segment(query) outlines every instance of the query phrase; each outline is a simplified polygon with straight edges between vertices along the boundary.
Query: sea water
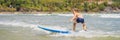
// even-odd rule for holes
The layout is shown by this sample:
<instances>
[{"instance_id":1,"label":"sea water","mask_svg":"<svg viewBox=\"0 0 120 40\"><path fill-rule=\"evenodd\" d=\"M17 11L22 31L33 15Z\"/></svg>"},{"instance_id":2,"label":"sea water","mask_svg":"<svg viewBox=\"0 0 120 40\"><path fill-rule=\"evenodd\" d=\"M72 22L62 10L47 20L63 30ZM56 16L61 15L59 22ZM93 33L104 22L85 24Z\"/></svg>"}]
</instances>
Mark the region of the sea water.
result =
<instances>
[{"instance_id":1,"label":"sea water","mask_svg":"<svg viewBox=\"0 0 120 40\"><path fill-rule=\"evenodd\" d=\"M78 32L73 32L70 34L60 34L56 33L54 34L50 34L52 33L38 28L37 26L40 25L38 26L43 26L55 29L67 30L71 31L72 29L73 22L70 21L73 15L74 14L0 14L0 40L120 40L120 14L83 14L84 16L85 22L87 26L87 31L82 31L82 26L79 22L79 24L77 24L76 31Z\"/></svg>"}]
</instances>

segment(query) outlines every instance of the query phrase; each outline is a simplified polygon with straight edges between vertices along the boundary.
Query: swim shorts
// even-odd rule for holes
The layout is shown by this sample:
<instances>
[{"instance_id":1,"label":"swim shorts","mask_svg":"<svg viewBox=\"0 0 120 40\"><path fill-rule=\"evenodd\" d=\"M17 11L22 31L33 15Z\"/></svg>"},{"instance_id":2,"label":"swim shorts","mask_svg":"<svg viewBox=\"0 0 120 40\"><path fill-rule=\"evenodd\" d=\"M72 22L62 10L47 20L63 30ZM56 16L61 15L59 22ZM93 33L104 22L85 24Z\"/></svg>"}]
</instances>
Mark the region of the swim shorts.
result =
<instances>
[{"instance_id":1,"label":"swim shorts","mask_svg":"<svg viewBox=\"0 0 120 40\"><path fill-rule=\"evenodd\" d=\"M84 19L82 18L77 18L76 22L77 20L77 23L84 23Z\"/></svg>"}]
</instances>

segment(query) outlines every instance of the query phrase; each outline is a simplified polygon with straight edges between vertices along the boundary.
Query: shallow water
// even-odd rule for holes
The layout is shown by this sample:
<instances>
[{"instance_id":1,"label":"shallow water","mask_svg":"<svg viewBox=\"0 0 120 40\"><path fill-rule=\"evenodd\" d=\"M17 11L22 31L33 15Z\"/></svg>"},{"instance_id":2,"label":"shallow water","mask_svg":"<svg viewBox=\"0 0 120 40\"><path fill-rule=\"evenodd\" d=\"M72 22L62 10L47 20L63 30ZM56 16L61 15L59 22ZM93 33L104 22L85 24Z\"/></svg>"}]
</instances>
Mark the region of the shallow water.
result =
<instances>
[{"instance_id":1,"label":"shallow water","mask_svg":"<svg viewBox=\"0 0 120 40\"><path fill-rule=\"evenodd\" d=\"M0 14L0 40L119 40L120 38L120 14L84 14L85 21L88 29L89 30L85 32L80 30L82 30L81 24L78 24L76 30L76 31L80 31L79 32L70 34L51 34L51 33L44 30L40 29L37 27L38 25L47 27L52 28L62 29L67 30L71 30L72 28L72 22L69 20L71 19L73 15L71 14Z\"/></svg>"}]
</instances>

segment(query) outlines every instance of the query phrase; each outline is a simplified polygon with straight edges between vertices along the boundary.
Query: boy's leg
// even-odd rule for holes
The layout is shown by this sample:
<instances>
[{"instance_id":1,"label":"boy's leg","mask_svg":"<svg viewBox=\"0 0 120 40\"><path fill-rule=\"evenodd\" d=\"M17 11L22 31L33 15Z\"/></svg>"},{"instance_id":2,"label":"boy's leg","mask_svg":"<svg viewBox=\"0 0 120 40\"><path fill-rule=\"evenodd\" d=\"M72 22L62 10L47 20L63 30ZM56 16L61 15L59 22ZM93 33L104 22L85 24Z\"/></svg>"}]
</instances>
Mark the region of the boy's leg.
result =
<instances>
[{"instance_id":1,"label":"boy's leg","mask_svg":"<svg viewBox=\"0 0 120 40\"><path fill-rule=\"evenodd\" d=\"M78 23L73 23L73 31L75 31L76 25Z\"/></svg>"},{"instance_id":2,"label":"boy's leg","mask_svg":"<svg viewBox=\"0 0 120 40\"><path fill-rule=\"evenodd\" d=\"M87 28L85 23L82 23L82 29L86 31L87 31Z\"/></svg>"}]
</instances>

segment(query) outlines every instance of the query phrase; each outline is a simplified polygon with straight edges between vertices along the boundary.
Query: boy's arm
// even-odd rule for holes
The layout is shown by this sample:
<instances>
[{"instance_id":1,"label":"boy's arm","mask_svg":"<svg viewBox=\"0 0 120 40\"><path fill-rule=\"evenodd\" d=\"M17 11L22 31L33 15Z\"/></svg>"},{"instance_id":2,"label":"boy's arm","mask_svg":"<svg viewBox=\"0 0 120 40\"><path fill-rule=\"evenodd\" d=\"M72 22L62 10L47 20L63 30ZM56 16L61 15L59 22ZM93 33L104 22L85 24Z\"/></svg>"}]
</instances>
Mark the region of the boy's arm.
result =
<instances>
[{"instance_id":1,"label":"boy's arm","mask_svg":"<svg viewBox=\"0 0 120 40\"><path fill-rule=\"evenodd\" d=\"M74 16L73 17L71 20L72 21L76 19L76 15Z\"/></svg>"}]
</instances>

